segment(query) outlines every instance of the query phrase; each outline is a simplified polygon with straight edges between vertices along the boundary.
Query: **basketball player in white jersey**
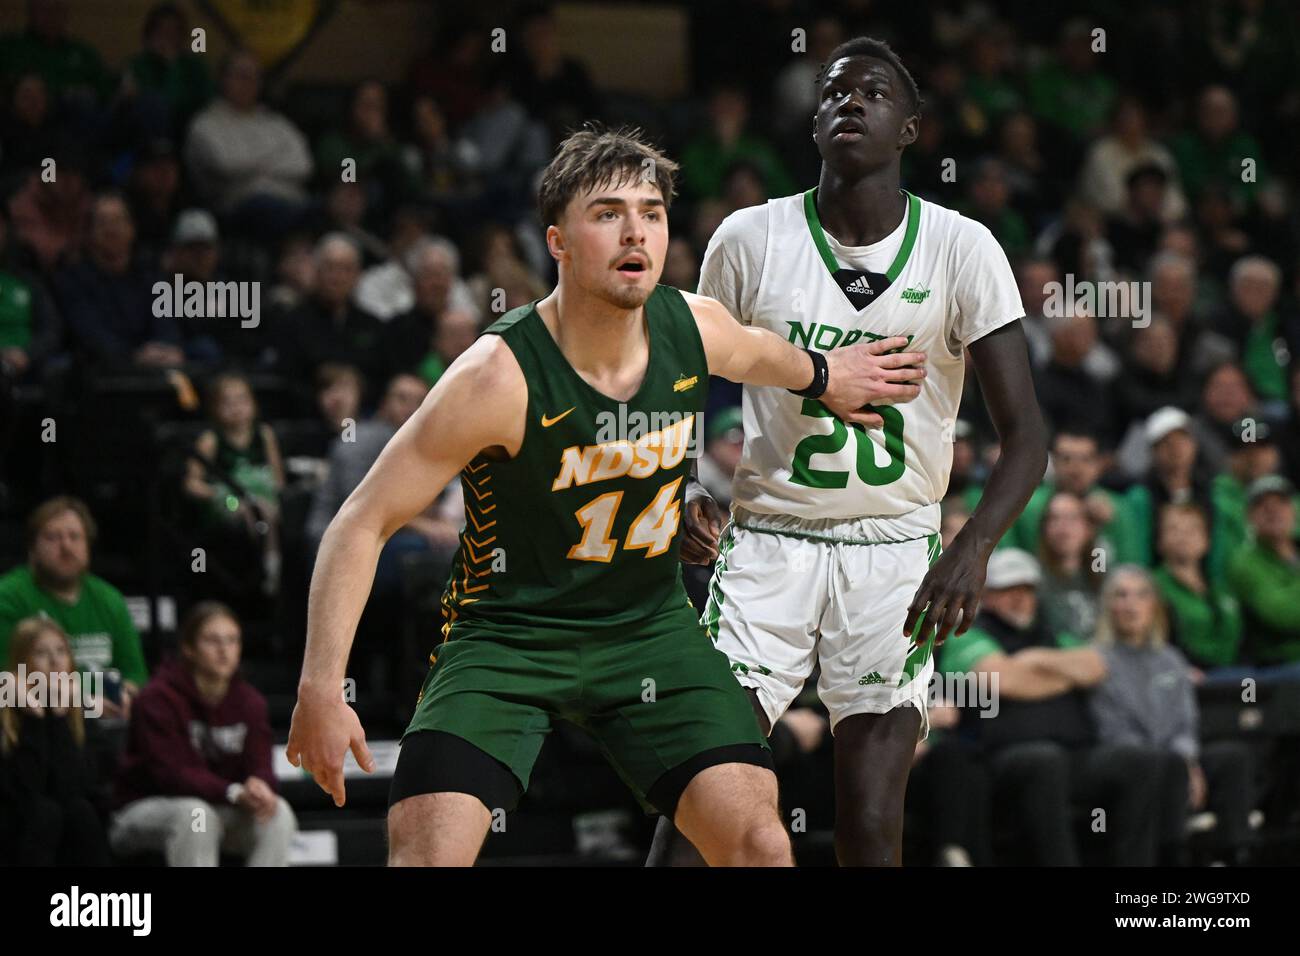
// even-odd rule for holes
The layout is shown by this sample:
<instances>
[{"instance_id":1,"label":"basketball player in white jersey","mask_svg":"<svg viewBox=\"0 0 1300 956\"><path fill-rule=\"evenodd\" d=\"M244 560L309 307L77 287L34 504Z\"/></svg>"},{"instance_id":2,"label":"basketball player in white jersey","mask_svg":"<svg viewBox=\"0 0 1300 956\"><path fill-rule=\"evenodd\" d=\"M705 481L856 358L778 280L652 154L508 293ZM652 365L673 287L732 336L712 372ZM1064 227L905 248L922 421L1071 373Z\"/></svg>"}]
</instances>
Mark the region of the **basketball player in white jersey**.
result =
<instances>
[{"instance_id":1,"label":"basketball player in white jersey","mask_svg":"<svg viewBox=\"0 0 1300 956\"><path fill-rule=\"evenodd\" d=\"M865 428L843 424L816 402L775 388L744 386L744 454L735 475L731 521L696 487L686 511L683 559L717 560L702 621L750 695L761 726L769 733L819 664L818 694L829 712L834 742L837 857L841 865L899 865L905 791L916 742L927 734L926 697L935 646L969 627L978 606L988 555L1037 487L1047 463L1045 428L1035 399L1016 282L1004 253L985 226L900 190L900 158L917 134L920 106L916 83L888 45L861 37L837 47L823 68L813 136L823 160L818 188L738 211L720 225L705 255L699 288L745 324L769 329L806 348L825 351L891 336L907 336L909 350L926 353L927 378L918 397L903 406L874 406L884 425ZM1001 454L980 503L949 549L939 554L940 503L947 489L967 348L1001 443ZM662 820L650 862L693 863L690 847Z\"/></svg>"}]
</instances>

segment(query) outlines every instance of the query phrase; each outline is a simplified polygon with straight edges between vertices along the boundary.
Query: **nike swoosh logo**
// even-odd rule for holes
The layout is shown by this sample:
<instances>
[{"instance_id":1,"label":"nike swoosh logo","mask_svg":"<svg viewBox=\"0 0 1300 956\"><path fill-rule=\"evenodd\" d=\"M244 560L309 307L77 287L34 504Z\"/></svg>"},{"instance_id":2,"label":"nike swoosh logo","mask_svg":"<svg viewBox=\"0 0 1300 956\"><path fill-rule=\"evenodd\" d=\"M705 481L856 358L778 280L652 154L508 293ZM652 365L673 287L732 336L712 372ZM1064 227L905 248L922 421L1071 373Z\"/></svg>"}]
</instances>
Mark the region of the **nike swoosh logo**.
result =
<instances>
[{"instance_id":1,"label":"nike swoosh logo","mask_svg":"<svg viewBox=\"0 0 1300 956\"><path fill-rule=\"evenodd\" d=\"M561 420L575 410L576 406L575 406L554 417L549 417L544 414L541 420L542 427L549 427Z\"/></svg>"}]
</instances>

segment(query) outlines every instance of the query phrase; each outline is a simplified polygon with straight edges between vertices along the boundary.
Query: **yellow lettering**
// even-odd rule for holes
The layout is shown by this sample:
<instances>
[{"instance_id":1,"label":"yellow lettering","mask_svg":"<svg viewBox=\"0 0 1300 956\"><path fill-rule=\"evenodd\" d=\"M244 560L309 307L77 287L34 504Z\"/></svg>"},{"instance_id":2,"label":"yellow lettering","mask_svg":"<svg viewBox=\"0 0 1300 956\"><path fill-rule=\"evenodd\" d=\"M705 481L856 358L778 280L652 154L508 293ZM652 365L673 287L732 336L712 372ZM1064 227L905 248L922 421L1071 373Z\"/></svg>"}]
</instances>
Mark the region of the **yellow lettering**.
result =
<instances>
[{"instance_id":1,"label":"yellow lettering","mask_svg":"<svg viewBox=\"0 0 1300 956\"><path fill-rule=\"evenodd\" d=\"M552 490L556 491L628 475L638 479L648 478L661 469L671 469L681 463L688 449L694 418L693 414L664 428L645 435L634 443L623 440L581 447L571 445L562 452L560 470L552 485Z\"/></svg>"},{"instance_id":2,"label":"yellow lettering","mask_svg":"<svg viewBox=\"0 0 1300 956\"><path fill-rule=\"evenodd\" d=\"M664 430L663 435L665 448L661 453L661 468L670 469L675 467L683 460L688 444L691 427L694 416L692 415Z\"/></svg>"},{"instance_id":3,"label":"yellow lettering","mask_svg":"<svg viewBox=\"0 0 1300 956\"><path fill-rule=\"evenodd\" d=\"M634 449L635 460L629 471L630 476L639 479L650 477L660 466L660 453L652 439L656 438L655 433L644 437L636 442Z\"/></svg>"},{"instance_id":4,"label":"yellow lettering","mask_svg":"<svg viewBox=\"0 0 1300 956\"><path fill-rule=\"evenodd\" d=\"M580 449L576 446L570 446L562 452L560 472L553 481L552 490L556 491L569 488L573 484L582 485L591 480L590 476L593 465L601 450L601 446L587 446Z\"/></svg>"},{"instance_id":5,"label":"yellow lettering","mask_svg":"<svg viewBox=\"0 0 1300 956\"><path fill-rule=\"evenodd\" d=\"M602 452L588 480L594 482L617 478L627 474L632 464L634 457L633 445L626 441L610 442L599 447Z\"/></svg>"}]
</instances>

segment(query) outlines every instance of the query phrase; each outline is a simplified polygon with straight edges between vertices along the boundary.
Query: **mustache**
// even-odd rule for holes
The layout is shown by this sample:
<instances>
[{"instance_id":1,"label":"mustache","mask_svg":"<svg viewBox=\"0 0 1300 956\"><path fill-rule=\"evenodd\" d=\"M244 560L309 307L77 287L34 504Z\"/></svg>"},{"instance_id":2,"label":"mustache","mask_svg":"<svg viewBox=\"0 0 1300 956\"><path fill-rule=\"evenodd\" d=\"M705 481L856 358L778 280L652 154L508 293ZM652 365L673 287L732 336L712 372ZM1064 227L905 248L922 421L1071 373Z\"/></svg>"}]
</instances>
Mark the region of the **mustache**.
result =
<instances>
[{"instance_id":1,"label":"mustache","mask_svg":"<svg viewBox=\"0 0 1300 956\"><path fill-rule=\"evenodd\" d=\"M632 247L624 250L621 250L619 254L611 259L611 267L615 267L627 259L635 255L639 255L644 261L646 270L650 270L653 266L653 259L644 247Z\"/></svg>"}]
</instances>

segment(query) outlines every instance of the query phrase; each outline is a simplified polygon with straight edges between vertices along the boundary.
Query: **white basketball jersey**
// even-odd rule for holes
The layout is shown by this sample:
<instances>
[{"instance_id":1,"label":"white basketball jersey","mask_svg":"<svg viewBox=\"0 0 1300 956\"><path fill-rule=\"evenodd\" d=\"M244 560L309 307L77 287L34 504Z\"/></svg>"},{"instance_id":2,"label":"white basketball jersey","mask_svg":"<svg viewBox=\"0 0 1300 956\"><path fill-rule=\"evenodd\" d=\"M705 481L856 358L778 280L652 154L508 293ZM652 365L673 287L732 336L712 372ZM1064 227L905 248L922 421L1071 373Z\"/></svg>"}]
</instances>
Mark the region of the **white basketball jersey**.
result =
<instances>
[{"instance_id":1,"label":"white basketball jersey","mask_svg":"<svg viewBox=\"0 0 1300 956\"><path fill-rule=\"evenodd\" d=\"M910 338L906 351L925 351L928 375L916 400L898 406L876 405L886 424L869 430L845 425L819 404L778 388L746 385L743 390L744 450L734 479L733 502L751 513L814 519L877 518L907 529L906 537L938 531L938 503L946 492L951 464L954 426L963 389L965 345L1024 314L1007 258L986 228L953 211L908 194L907 213L895 234L870 247L843 247L822 232L816 210L815 189L732 214L715 233L702 268L699 293L719 299L743 323L767 328L798 346L823 352L893 335ZM863 308L856 307L832 273L840 267L887 274L890 284L876 295L866 280L847 283L849 292L872 294ZM762 246L755 231L767 233Z\"/></svg>"}]
</instances>

